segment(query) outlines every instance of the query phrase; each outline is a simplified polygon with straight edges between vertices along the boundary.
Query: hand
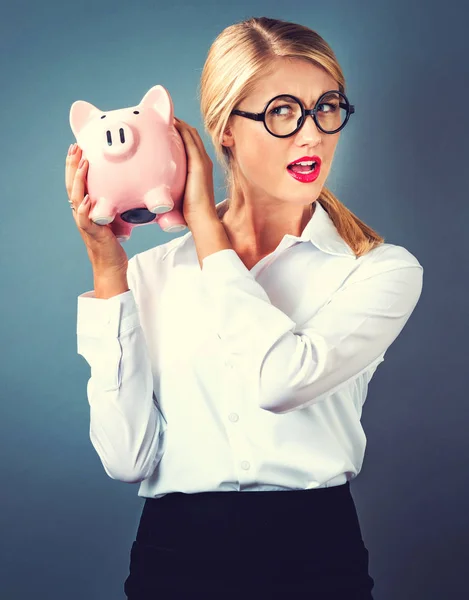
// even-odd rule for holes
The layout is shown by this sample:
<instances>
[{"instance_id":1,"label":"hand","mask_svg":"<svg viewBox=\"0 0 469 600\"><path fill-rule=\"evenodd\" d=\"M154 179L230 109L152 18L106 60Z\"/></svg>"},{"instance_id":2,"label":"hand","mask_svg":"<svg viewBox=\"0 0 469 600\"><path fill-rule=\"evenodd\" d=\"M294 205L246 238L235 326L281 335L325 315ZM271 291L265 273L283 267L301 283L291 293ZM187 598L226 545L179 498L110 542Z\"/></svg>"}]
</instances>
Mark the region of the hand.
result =
<instances>
[{"instance_id":1,"label":"hand","mask_svg":"<svg viewBox=\"0 0 469 600\"><path fill-rule=\"evenodd\" d=\"M126 271L128 263L127 255L111 229L110 224L104 225L99 225L93 222L89 217L90 212L93 207L91 200L85 201L84 195L86 182L86 175L89 163L85 160L83 165L79 168L82 151L77 143L70 146L66 161L65 179L66 187L72 209L72 214L78 229L87 249L89 257L94 269L102 273L111 274L115 272Z\"/></svg>"},{"instance_id":2,"label":"hand","mask_svg":"<svg viewBox=\"0 0 469 600\"><path fill-rule=\"evenodd\" d=\"M184 218L191 230L191 223L209 218L218 217L215 205L213 175L213 164L196 129L190 126L185 122L174 117L174 124L183 139L187 158L187 176L182 207Z\"/></svg>"}]
</instances>

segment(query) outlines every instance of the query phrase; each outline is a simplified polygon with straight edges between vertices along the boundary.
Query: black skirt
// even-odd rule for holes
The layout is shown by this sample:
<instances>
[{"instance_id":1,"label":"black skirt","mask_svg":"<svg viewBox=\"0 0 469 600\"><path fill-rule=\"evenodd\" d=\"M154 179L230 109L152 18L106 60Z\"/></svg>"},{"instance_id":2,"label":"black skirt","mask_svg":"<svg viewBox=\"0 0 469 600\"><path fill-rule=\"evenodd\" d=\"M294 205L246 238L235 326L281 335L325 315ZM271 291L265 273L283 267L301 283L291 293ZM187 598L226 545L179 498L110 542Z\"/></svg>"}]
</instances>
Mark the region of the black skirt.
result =
<instances>
[{"instance_id":1,"label":"black skirt","mask_svg":"<svg viewBox=\"0 0 469 600\"><path fill-rule=\"evenodd\" d=\"M247 492L206 492L194 494L172 493L157 499L146 498L137 535L130 552L130 572L123 586L128 600L244 599L260 599L264 600L306 598L321 600L373 600L374 579L369 575L368 551L364 544L354 501L348 483L339 486L306 490Z\"/></svg>"}]
</instances>

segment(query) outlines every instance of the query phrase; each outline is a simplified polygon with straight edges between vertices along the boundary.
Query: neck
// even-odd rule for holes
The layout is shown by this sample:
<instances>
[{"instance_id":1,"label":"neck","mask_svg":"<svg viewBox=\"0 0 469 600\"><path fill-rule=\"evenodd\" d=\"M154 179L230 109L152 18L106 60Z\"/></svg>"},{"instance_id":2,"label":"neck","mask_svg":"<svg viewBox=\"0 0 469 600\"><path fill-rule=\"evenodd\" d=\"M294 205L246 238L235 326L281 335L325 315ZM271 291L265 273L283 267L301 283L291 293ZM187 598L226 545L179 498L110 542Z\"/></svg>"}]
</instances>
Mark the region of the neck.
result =
<instances>
[{"instance_id":1,"label":"neck","mask_svg":"<svg viewBox=\"0 0 469 600\"><path fill-rule=\"evenodd\" d=\"M264 256L275 250L286 234L300 236L315 210L315 202L306 205L292 206L284 202L261 201L251 202L245 198L235 195L227 201L228 207L221 218L224 227L231 244L238 254L254 257Z\"/></svg>"}]
</instances>

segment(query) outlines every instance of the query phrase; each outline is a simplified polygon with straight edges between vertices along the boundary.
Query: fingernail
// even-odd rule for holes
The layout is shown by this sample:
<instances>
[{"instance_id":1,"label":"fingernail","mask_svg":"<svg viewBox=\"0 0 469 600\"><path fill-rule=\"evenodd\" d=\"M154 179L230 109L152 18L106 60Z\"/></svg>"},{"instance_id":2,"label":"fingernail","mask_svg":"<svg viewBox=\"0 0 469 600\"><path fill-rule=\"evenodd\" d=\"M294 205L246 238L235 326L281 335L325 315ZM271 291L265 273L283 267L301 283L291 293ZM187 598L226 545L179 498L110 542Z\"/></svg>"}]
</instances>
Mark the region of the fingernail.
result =
<instances>
[{"instance_id":1,"label":"fingernail","mask_svg":"<svg viewBox=\"0 0 469 600\"><path fill-rule=\"evenodd\" d=\"M89 200L89 195L87 194L84 198L82 202L84 206L86 203L87 205L87 203Z\"/></svg>"},{"instance_id":2,"label":"fingernail","mask_svg":"<svg viewBox=\"0 0 469 600\"><path fill-rule=\"evenodd\" d=\"M70 156L72 147L73 147L73 145L72 143L69 147L68 151L68 155Z\"/></svg>"},{"instance_id":3,"label":"fingernail","mask_svg":"<svg viewBox=\"0 0 469 600\"><path fill-rule=\"evenodd\" d=\"M85 160L86 159L82 158L79 163L78 166L78 168L82 168L84 164Z\"/></svg>"}]
</instances>

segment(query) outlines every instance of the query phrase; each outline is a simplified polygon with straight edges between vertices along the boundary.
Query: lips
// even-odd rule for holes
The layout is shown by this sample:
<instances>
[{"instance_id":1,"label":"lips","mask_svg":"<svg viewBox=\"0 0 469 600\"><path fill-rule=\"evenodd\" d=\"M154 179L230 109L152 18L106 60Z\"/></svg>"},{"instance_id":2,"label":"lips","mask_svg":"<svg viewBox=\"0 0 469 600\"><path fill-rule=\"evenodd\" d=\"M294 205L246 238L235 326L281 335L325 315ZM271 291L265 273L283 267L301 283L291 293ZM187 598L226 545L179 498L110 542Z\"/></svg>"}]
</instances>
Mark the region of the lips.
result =
<instances>
[{"instance_id":1,"label":"lips","mask_svg":"<svg viewBox=\"0 0 469 600\"><path fill-rule=\"evenodd\" d=\"M321 159L317 156L306 156L301 158L294 161L287 166L287 170L288 174L292 176L296 181L303 183L311 183L315 181L319 176L321 167ZM316 162L311 172L307 172L295 171L289 167L299 162Z\"/></svg>"},{"instance_id":2,"label":"lips","mask_svg":"<svg viewBox=\"0 0 469 600\"><path fill-rule=\"evenodd\" d=\"M317 167L321 167L321 161L320 157L316 156L304 156L302 157L297 159L288 164L287 167L289 167L294 164L296 163L303 162L309 162L313 161L317 163Z\"/></svg>"}]
</instances>

